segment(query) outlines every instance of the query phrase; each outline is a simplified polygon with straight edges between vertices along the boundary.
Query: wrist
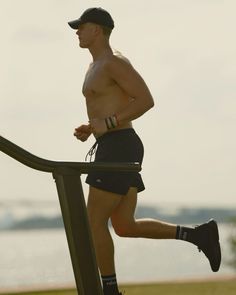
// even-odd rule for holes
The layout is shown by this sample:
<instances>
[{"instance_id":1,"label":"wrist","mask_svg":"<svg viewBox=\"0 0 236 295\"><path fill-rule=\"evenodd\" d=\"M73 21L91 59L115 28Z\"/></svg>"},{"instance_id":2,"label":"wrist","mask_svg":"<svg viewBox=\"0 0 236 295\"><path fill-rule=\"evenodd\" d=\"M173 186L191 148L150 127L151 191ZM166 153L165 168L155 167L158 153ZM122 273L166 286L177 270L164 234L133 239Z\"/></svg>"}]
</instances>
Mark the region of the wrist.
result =
<instances>
[{"instance_id":1,"label":"wrist","mask_svg":"<svg viewBox=\"0 0 236 295\"><path fill-rule=\"evenodd\" d=\"M108 131L109 130L113 129L119 126L119 122L117 118L117 115L115 114L109 117L105 118L105 123Z\"/></svg>"}]
</instances>

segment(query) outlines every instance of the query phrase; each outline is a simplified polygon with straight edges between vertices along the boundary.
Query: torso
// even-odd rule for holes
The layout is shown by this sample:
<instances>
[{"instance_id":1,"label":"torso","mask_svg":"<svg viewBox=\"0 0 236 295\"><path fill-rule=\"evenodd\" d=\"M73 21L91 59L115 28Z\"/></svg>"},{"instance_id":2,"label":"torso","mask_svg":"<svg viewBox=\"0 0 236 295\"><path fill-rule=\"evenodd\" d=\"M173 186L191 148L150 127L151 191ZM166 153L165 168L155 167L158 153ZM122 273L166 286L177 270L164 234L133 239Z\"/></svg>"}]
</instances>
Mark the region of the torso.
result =
<instances>
[{"instance_id":1,"label":"torso","mask_svg":"<svg viewBox=\"0 0 236 295\"><path fill-rule=\"evenodd\" d=\"M84 82L82 91L86 99L87 111L89 119L100 118L98 119L103 119L117 113L128 105L131 99L117 84L108 74L105 70L105 65L113 55L109 55L100 60L90 64L89 68L86 74ZM123 125L120 125L112 130L131 128L132 126L131 121Z\"/></svg>"}]
</instances>

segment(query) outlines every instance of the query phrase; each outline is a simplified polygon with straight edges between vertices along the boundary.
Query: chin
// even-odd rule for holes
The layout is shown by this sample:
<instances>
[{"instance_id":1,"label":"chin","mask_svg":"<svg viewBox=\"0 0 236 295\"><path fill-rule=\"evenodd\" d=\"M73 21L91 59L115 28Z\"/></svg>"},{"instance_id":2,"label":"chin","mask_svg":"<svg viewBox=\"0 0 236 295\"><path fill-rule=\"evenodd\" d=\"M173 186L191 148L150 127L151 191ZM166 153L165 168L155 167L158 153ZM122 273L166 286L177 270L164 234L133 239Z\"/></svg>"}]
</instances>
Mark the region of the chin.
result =
<instances>
[{"instance_id":1,"label":"chin","mask_svg":"<svg viewBox=\"0 0 236 295\"><path fill-rule=\"evenodd\" d=\"M83 44L79 44L80 48L89 48Z\"/></svg>"},{"instance_id":2,"label":"chin","mask_svg":"<svg viewBox=\"0 0 236 295\"><path fill-rule=\"evenodd\" d=\"M79 46L82 48L88 48L88 44L84 43L80 41Z\"/></svg>"}]
</instances>

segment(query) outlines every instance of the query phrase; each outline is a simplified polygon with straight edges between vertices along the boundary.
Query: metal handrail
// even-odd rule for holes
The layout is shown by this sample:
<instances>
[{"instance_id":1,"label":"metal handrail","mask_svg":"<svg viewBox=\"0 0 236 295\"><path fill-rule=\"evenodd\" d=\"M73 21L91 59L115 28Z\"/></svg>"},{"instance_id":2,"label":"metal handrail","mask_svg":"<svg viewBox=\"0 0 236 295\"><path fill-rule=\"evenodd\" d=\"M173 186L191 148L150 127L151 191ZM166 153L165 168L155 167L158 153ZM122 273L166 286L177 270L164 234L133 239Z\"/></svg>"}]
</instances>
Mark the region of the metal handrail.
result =
<instances>
[{"instance_id":1,"label":"metal handrail","mask_svg":"<svg viewBox=\"0 0 236 295\"><path fill-rule=\"evenodd\" d=\"M89 162L88 163L84 162L75 162L53 161L44 159L36 156L1 136L0 137L0 151L1 151L18 161L27 166L37 170L53 173L57 169L61 167L74 169L79 171L82 174L86 174L91 171L97 170L104 171L104 170L111 171L118 171L133 172L142 170L139 163L105 163L101 162L97 163Z\"/></svg>"}]
</instances>

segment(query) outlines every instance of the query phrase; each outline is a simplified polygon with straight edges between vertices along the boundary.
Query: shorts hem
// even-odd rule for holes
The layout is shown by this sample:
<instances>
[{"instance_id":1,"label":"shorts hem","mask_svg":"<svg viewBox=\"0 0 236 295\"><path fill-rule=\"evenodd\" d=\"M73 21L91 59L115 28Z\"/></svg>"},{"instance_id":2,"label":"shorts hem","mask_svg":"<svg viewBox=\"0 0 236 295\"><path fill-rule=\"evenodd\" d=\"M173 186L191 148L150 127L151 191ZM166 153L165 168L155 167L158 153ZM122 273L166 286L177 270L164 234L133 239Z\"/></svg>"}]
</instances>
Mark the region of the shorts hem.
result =
<instances>
[{"instance_id":1,"label":"shorts hem","mask_svg":"<svg viewBox=\"0 0 236 295\"><path fill-rule=\"evenodd\" d=\"M119 190L114 188L110 188L103 185L95 184L91 182L87 181L85 181L86 183L92 187L108 192L124 196L126 196L130 188L133 187L137 188L137 193L139 193L145 190L145 187L138 188L137 186L131 185L125 190Z\"/></svg>"}]
</instances>

